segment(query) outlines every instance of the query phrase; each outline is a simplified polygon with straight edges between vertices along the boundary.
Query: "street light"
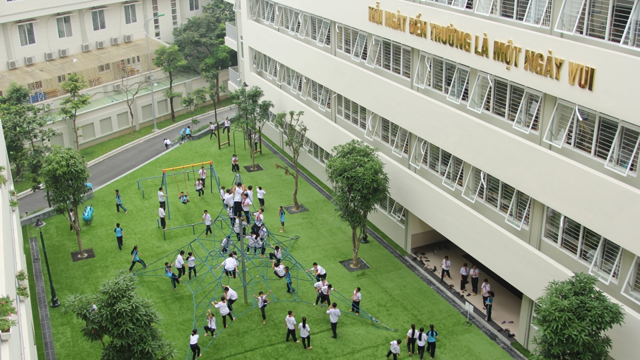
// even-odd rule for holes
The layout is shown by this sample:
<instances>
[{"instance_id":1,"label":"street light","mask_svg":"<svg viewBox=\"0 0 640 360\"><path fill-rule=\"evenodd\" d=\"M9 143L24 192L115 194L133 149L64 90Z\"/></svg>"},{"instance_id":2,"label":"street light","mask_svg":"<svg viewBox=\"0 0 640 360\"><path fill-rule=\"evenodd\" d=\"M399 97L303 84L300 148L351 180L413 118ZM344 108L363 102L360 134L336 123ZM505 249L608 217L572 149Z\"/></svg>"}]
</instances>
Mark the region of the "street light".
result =
<instances>
[{"instance_id":1,"label":"street light","mask_svg":"<svg viewBox=\"0 0 640 360\"><path fill-rule=\"evenodd\" d=\"M152 109L154 126L153 131L157 131L156 114L154 96L154 91L153 87L154 85L152 80L151 67L151 59L149 45L149 35L147 31L147 26L148 22L154 19L164 16L165 14L161 13L145 21L144 26L144 30L146 37L146 44L148 56L149 83L150 85L152 105Z\"/></svg>"},{"instance_id":2,"label":"street light","mask_svg":"<svg viewBox=\"0 0 640 360\"><path fill-rule=\"evenodd\" d=\"M47 224L38 218L35 222L34 227L39 229L41 242L45 260L50 285L51 297L51 307L55 308L60 306L60 302L58 300L53 283L50 269L45 245L42 232L42 228Z\"/></svg>"}]
</instances>

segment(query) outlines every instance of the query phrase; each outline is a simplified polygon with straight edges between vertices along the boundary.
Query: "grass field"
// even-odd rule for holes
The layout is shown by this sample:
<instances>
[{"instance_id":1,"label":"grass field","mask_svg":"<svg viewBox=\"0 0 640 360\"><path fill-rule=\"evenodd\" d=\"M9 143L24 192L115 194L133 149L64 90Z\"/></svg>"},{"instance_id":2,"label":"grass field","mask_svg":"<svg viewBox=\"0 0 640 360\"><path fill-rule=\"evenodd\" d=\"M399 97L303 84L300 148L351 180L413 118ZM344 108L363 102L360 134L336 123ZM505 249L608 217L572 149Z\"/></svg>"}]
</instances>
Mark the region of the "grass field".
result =
<instances>
[{"instance_id":1,"label":"grass field","mask_svg":"<svg viewBox=\"0 0 640 360\"><path fill-rule=\"evenodd\" d=\"M308 184L301 180L298 198L310 211L286 217L286 236L299 236L290 249L291 255L310 268L315 260L327 269L329 282L347 298L356 286L361 287L363 295L362 308L390 327L399 329L396 333L374 327L369 321L345 315L341 317L338 329L338 339L332 339L328 316L322 309L303 303L274 303L267 308L267 325L263 326L258 308L239 318L215 340L203 354L202 359L254 359L261 358L300 359L350 358L354 359L381 358L388 350L390 341L405 337L411 323L426 327L433 322L440 335L436 359L511 359L508 355L476 328L463 326L464 317L375 241L361 247L360 254L372 268L351 274L337 262L351 258L350 229L338 219L331 204ZM233 179L229 165L232 148L219 150L204 139L184 144L128 175L97 191L90 202L95 208L93 224L83 226L82 234L84 247L94 249L97 258L72 263L70 253L77 250L76 239L65 220L59 216L47 219L44 234L56 290L62 303L70 293L93 293L103 281L112 277L119 270L128 268L132 245L138 245L142 258L149 264L193 240L190 228L168 232L165 242L156 222L158 205L155 190L161 181L144 181L147 198L143 200L136 183L137 179L161 174L163 168L212 160L223 185L229 186ZM167 277L141 277L139 281L139 294L152 300L163 318L160 326L179 352L178 360L188 356L188 336L193 326L193 296L185 284L173 291ZM275 168L276 156L265 149L265 155L257 155L257 161L265 167L265 171L241 174L245 183L266 189L265 223L278 234L279 224L277 217L278 206L291 204L292 179ZM100 343L88 343L79 335L82 324L70 315L63 315L59 307L50 311L57 357L61 359L98 359L101 351ZM199 222L204 208L217 215L221 208L218 195L207 193L204 198L198 200L191 180L187 186L193 202L183 206L176 200L178 188L184 191L185 183L169 183L168 188L172 217L168 222L169 227ZM310 326L313 349L305 351L300 344L285 343L284 319L288 310L294 310L298 322L305 315ZM272 274L270 285L278 299L288 299L283 281L276 281ZM118 221L124 230L124 250L118 251L113 230ZM119 189L129 214L115 212L114 189ZM307 283L298 287L303 301L314 299L313 287ZM244 150L240 154L241 165L248 165L248 154ZM251 306L242 305L240 300L234 307L239 314ZM229 284L237 290L241 289L240 279L235 279ZM200 345L204 348L210 338L201 337ZM348 310L348 305L340 303L344 315Z\"/></svg>"}]
</instances>

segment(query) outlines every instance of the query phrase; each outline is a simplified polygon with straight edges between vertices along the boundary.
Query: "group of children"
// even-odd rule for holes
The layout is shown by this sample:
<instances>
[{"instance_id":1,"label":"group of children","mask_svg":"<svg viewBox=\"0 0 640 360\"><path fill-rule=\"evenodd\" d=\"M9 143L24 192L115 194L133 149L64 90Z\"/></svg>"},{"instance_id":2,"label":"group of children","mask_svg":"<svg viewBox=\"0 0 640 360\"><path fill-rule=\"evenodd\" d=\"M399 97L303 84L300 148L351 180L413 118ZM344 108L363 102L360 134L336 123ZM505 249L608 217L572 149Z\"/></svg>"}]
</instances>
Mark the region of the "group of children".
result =
<instances>
[{"instance_id":1,"label":"group of children","mask_svg":"<svg viewBox=\"0 0 640 360\"><path fill-rule=\"evenodd\" d=\"M415 324L412 324L407 334L406 340L408 355L419 354L421 360L423 359L426 346L426 352L430 354L431 359L433 359L435 355L436 345L436 341L438 338L438 333L434 328L433 324L429 325L429 329L426 333L423 326L417 331ZM394 360L400 355L401 350L400 346L402 343L402 339L398 339L390 342L390 349L387 354L388 360L392 355ZM418 351L416 353L416 343L418 347Z\"/></svg>"}]
</instances>

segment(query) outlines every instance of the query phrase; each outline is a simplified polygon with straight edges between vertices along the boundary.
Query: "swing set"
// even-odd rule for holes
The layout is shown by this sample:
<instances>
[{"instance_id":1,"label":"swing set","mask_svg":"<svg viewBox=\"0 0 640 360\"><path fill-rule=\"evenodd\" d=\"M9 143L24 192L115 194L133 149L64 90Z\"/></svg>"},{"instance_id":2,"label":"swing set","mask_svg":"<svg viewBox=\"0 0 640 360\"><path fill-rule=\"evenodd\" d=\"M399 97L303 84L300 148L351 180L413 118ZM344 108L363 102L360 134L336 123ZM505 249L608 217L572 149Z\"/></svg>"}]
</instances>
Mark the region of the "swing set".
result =
<instances>
[{"instance_id":1,"label":"swing set","mask_svg":"<svg viewBox=\"0 0 640 360\"><path fill-rule=\"evenodd\" d=\"M209 185L210 193L213 193L213 181L214 179L219 193L220 186L218 176L213 167L213 161L207 161L209 162L204 162L181 166L163 169L162 180L162 186L165 190L166 215L168 219L171 219L170 208L170 198L167 178L172 177L174 178L178 194L184 192L188 200L190 198L188 188L188 181L190 181L190 174L193 173L193 179L199 179L198 172L203 165L208 172ZM183 174L182 181L178 180L180 174ZM183 191L180 186L180 182L184 184ZM205 185L202 189L206 189Z\"/></svg>"}]
</instances>

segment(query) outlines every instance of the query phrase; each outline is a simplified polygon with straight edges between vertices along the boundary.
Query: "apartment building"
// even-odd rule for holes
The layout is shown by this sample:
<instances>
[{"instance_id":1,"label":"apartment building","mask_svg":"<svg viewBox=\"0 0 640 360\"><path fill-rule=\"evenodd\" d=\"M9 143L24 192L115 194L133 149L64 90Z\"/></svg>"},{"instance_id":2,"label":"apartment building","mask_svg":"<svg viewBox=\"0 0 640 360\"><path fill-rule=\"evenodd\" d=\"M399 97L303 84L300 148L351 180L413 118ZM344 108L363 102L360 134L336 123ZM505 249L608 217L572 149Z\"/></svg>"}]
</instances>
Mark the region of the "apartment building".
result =
<instances>
[{"instance_id":1,"label":"apartment building","mask_svg":"<svg viewBox=\"0 0 640 360\"><path fill-rule=\"evenodd\" d=\"M303 109L305 125L309 128L301 163L325 182L324 165L336 145L358 138L379 149L391 181L390 197L372 217L372 222L407 251L435 244L446 243L500 282L515 302L517 340L529 348L536 330L531 321L535 316L535 301L550 281L565 279L580 271L597 275L599 288L626 310L625 324L612 330L614 360L637 358L635 338L640 331L640 245L636 224L640 209L640 180L638 176L638 153L640 138L640 105L635 84L640 78L640 4L638 0L422 0L351 1L235 0L236 24L227 24L227 45L238 50L238 68L230 73L229 87L236 88L244 83L261 87L278 112ZM272 124L264 127L266 136L281 142L283 133Z\"/></svg>"}]
</instances>

